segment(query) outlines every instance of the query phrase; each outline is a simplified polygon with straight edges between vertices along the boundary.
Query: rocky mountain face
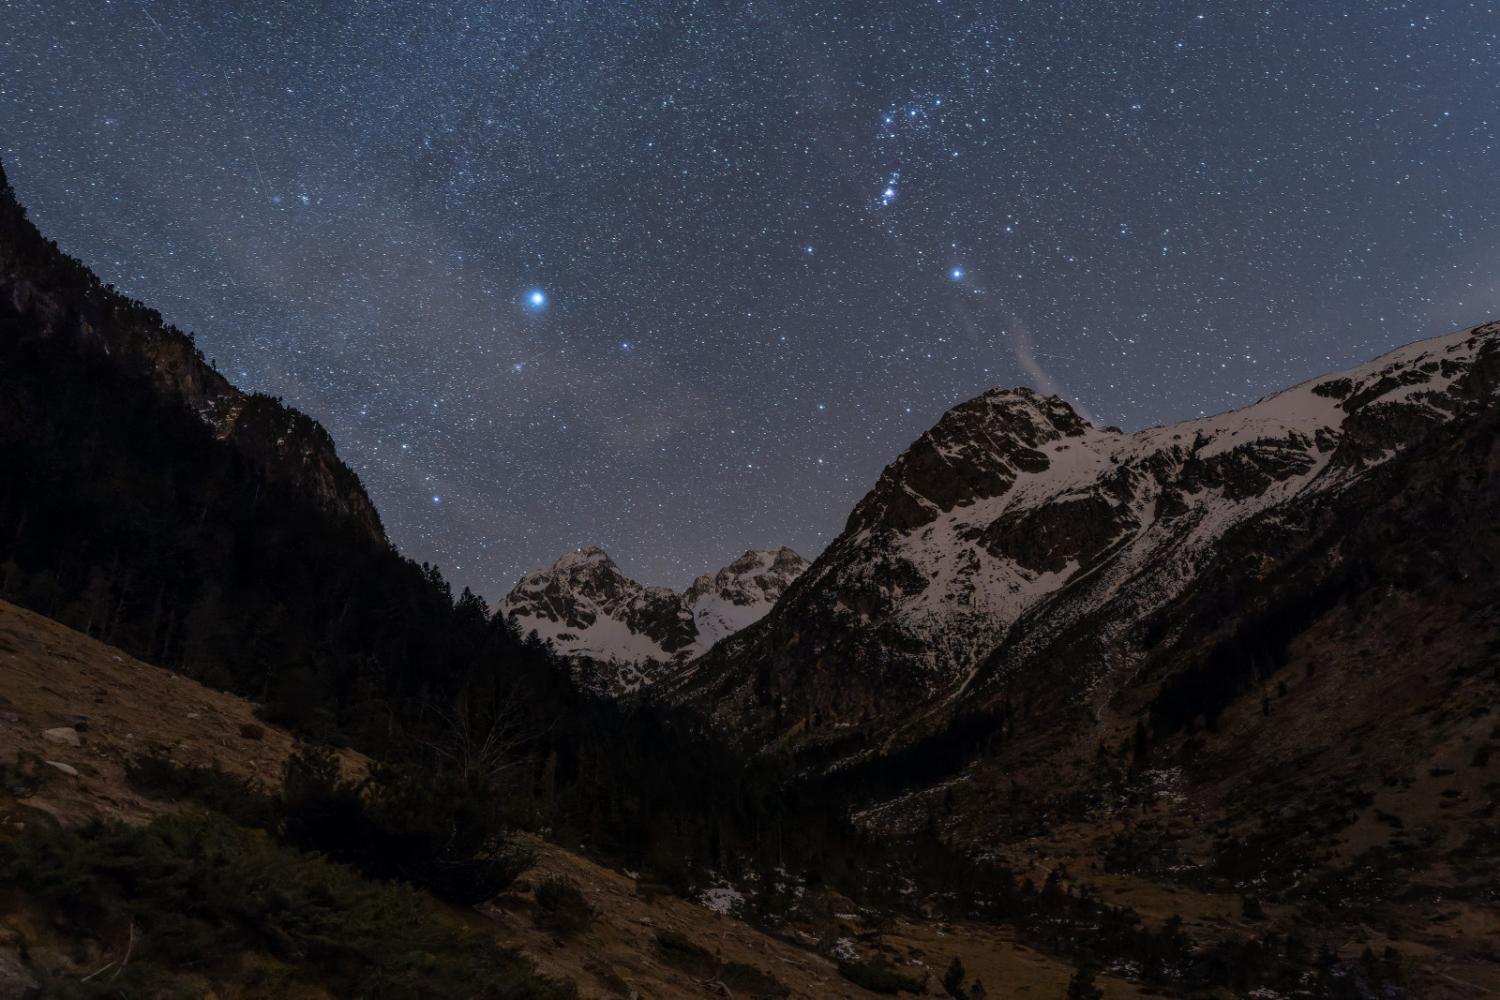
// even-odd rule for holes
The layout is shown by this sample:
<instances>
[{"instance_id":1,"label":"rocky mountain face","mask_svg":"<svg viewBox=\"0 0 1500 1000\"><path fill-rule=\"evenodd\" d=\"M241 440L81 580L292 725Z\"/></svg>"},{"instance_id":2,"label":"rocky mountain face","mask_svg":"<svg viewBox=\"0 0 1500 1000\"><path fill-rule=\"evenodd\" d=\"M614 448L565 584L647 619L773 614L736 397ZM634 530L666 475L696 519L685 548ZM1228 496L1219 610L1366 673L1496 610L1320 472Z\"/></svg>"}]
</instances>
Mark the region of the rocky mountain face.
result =
<instances>
[{"instance_id":1,"label":"rocky mountain face","mask_svg":"<svg viewBox=\"0 0 1500 1000\"><path fill-rule=\"evenodd\" d=\"M931 732L1012 677L1039 669L1069 637L1086 636L1086 663L1067 687L1068 697L1101 698L1140 658L1124 639L1207 580L1232 551L1241 552L1244 526L1288 524L1347 495L1395 457L1426 447L1433 433L1493 409L1500 376L1500 323L1407 346L1339 375L1315 379L1236 411L1134 433L1092 426L1063 401L1024 389L992 391L953 409L889 466L851 515L845 530L761 622L675 672L662 689L760 745L818 746L833 759L864 753L870 738L901 741ZM1242 551L1269 571L1270 554Z\"/></svg>"},{"instance_id":2,"label":"rocky mountain face","mask_svg":"<svg viewBox=\"0 0 1500 1000\"><path fill-rule=\"evenodd\" d=\"M699 576L682 594L663 587L646 587L625 576L601 548L587 547L566 554L550 567L526 574L500 605L500 610L513 617L524 632L535 631L561 654L575 661L591 687L622 695L651 683L666 664L685 662L699 656L723 638L759 620L806 567L807 562L789 548L748 552L716 573Z\"/></svg>"},{"instance_id":3,"label":"rocky mountain face","mask_svg":"<svg viewBox=\"0 0 1500 1000\"><path fill-rule=\"evenodd\" d=\"M108 360L129 377L142 377L166 398L196 413L218 439L229 444L261 475L309 497L325 509L349 520L374 539L385 539L380 519L357 477L337 456L331 436L314 419L266 395L246 393L234 386L207 362L189 335L163 322L159 312L120 294L42 236L31 223L0 168L0 332L19 345L41 340L50 342L52 349L79 352Z\"/></svg>"},{"instance_id":4,"label":"rocky mountain face","mask_svg":"<svg viewBox=\"0 0 1500 1000\"><path fill-rule=\"evenodd\" d=\"M1454 997L1500 986L1492 944L1500 847L1493 820L1500 807L1500 494L1500 322L1401 348L1341 374L1318 378L1231 413L1130 434L1091 426L1060 401L1023 390L992 392L954 409L887 470L852 515L845 532L763 619L658 683L656 692L796 770L800 794L840 803L872 841L933 838L963 853L1054 876L1062 869L1147 912L1152 892L1172 899L1158 916L1199 921L1194 935L1211 938L1210 923L1235 922L1264 941L1342 940L1331 952L1393 985L1361 995Z\"/></svg>"}]
</instances>

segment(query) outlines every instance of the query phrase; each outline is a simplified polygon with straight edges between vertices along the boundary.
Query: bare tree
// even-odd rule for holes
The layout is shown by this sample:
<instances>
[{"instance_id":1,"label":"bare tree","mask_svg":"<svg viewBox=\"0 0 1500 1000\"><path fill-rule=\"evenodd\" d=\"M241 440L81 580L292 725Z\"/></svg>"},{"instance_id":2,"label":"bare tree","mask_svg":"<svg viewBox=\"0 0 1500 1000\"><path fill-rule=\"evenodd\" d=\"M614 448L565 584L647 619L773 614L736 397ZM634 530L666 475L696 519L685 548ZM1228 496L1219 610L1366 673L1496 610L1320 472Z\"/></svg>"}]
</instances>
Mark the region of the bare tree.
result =
<instances>
[{"instance_id":1,"label":"bare tree","mask_svg":"<svg viewBox=\"0 0 1500 1000\"><path fill-rule=\"evenodd\" d=\"M519 700L511 694L495 700L498 707L492 709L472 707L467 691L451 711L433 704L427 707L441 723L439 735L419 740L441 760L454 767L463 781L486 786L498 785L504 774L522 764L524 748L546 734L552 726L527 717Z\"/></svg>"}]
</instances>

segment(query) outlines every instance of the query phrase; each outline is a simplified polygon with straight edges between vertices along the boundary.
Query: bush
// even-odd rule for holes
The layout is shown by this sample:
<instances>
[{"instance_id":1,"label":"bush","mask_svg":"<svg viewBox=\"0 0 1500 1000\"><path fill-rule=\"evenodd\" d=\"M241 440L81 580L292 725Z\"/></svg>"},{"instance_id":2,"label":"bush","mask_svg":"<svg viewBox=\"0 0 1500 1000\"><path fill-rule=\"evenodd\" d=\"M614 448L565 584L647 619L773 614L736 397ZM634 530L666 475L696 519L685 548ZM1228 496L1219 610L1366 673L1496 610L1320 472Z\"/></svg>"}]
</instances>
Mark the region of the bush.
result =
<instances>
[{"instance_id":1,"label":"bush","mask_svg":"<svg viewBox=\"0 0 1500 1000\"><path fill-rule=\"evenodd\" d=\"M656 944L663 957L672 964L679 965L706 963L715 960L712 952L683 935L669 929L659 932L656 936Z\"/></svg>"},{"instance_id":2,"label":"bush","mask_svg":"<svg viewBox=\"0 0 1500 1000\"><path fill-rule=\"evenodd\" d=\"M1093 968L1086 963L1078 967L1069 982L1066 996L1066 1000L1102 1000L1103 994L1095 983L1095 974Z\"/></svg>"},{"instance_id":3,"label":"bush","mask_svg":"<svg viewBox=\"0 0 1500 1000\"><path fill-rule=\"evenodd\" d=\"M473 905L494 898L534 863L534 852L500 836L495 811L439 776L421 776L411 769L378 768L362 781L344 780L335 752L322 747L303 747L288 760L279 799L251 780L237 777L216 768L180 764L161 754L139 756L127 762L126 780L135 791L159 801L193 801L245 825L270 831L291 846L320 853L356 868L371 878L410 882L458 905Z\"/></svg>"},{"instance_id":4,"label":"bush","mask_svg":"<svg viewBox=\"0 0 1500 1000\"><path fill-rule=\"evenodd\" d=\"M239 824L274 831L280 822L280 806L264 787L250 779L233 776L217 768L177 763L161 752L131 757L126 761L125 772L126 784L135 791L153 800L169 802L191 801L228 816Z\"/></svg>"},{"instance_id":5,"label":"bush","mask_svg":"<svg viewBox=\"0 0 1500 1000\"><path fill-rule=\"evenodd\" d=\"M42 788L58 773L45 763L44 759L37 754L19 750L14 764L0 763L0 793L7 794L16 799L29 798Z\"/></svg>"},{"instance_id":6,"label":"bush","mask_svg":"<svg viewBox=\"0 0 1500 1000\"><path fill-rule=\"evenodd\" d=\"M541 881L535 889L535 921L537 926L565 937L587 930L592 924L594 911L575 882L562 875L551 875Z\"/></svg>"},{"instance_id":7,"label":"bush","mask_svg":"<svg viewBox=\"0 0 1500 1000\"><path fill-rule=\"evenodd\" d=\"M757 998L779 998L789 995L789 989L772 975L748 964L722 960L712 952L683 935L671 930L663 930L656 935L657 950L662 960L699 979L720 981L733 995Z\"/></svg>"},{"instance_id":8,"label":"bush","mask_svg":"<svg viewBox=\"0 0 1500 1000\"><path fill-rule=\"evenodd\" d=\"M919 979L902 974L889 966L860 961L839 962L839 972L845 979L872 992L888 995L893 995L902 991L919 994L926 991L926 978Z\"/></svg>"},{"instance_id":9,"label":"bush","mask_svg":"<svg viewBox=\"0 0 1500 1000\"><path fill-rule=\"evenodd\" d=\"M722 964L716 977L721 982L736 996L744 996L761 1000L786 997L790 993L789 989L774 976L748 964L729 961Z\"/></svg>"},{"instance_id":10,"label":"bush","mask_svg":"<svg viewBox=\"0 0 1500 1000\"><path fill-rule=\"evenodd\" d=\"M285 837L288 842L355 866L372 878L412 882L457 905L474 905L494 898L535 862L533 853L504 838L495 795L446 775L409 767L376 766L361 782L343 779L335 753L325 748L304 747L288 760L282 795Z\"/></svg>"},{"instance_id":11,"label":"bush","mask_svg":"<svg viewBox=\"0 0 1500 1000\"><path fill-rule=\"evenodd\" d=\"M239 995L253 977L259 995L292 995L314 990L336 996L378 996L395 1000L455 996L513 1000L562 1000L575 995L571 987L542 980L525 960L497 946L491 935L466 929L411 889L368 883L350 869L276 845L263 834L243 829L220 817L180 815L160 819L147 828L98 823L78 830L33 831L0 838L0 880L49 913L48 930L58 933L58 952L76 957L82 945L97 958L119 960L130 942L130 960L85 984L70 970L35 969L46 997L137 996ZM34 958L48 952L47 941L31 941Z\"/></svg>"},{"instance_id":12,"label":"bush","mask_svg":"<svg viewBox=\"0 0 1500 1000\"><path fill-rule=\"evenodd\" d=\"M955 956L951 961L943 977L943 986L946 992L955 1000L967 1000L967 994L963 987L966 972L960 957Z\"/></svg>"}]
</instances>

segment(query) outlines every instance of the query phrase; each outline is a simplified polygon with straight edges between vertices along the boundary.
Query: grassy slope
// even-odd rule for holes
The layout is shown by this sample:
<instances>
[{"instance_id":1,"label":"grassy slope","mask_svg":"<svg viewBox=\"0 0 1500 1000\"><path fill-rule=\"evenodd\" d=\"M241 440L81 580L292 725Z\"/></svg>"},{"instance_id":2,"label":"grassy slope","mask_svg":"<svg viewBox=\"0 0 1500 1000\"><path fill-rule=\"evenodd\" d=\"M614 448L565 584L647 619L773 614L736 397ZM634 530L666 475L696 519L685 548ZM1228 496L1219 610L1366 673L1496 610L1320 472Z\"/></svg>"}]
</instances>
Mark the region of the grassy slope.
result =
<instances>
[{"instance_id":1,"label":"grassy slope","mask_svg":"<svg viewBox=\"0 0 1500 1000\"><path fill-rule=\"evenodd\" d=\"M295 743L285 731L256 720L250 703L137 660L34 613L0 602L0 766L12 768L0 792L0 831L79 826L96 818L142 825L180 808L145 798L127 786L123 770L130 754L166 748L179 763L218 767L231 774L275 784ZM842 979L811 928L790 928L777 937L674 896L645 894L632 876L539 840L537 866L510 892L480 911L457 911L425 898L385 900L385 910L430 913L433 920L521 950L545 976L574 980L582 997L703 997L710 984L723 980L736 997L753 996L773 979L792 997L860 999L876 996ZM1060 997L1071 971L1066 964L1017 943L1003 930L991 927L898 921L878 933L852 904L839 908L827 933L859 940L862 953L878 953L918 978L930 971L929 995L943 995L938 980L955 954L985 983L989 996ZM66 938L44 898L11 892L0 898L0 965L25 942L34 958L79 979L123 954L128 927L86 942ZM591 928L565 940L534 926L530 885L555 872L578 883L597 914ZM244 981L213 984L221 996L303 995L327 995L297 976L293 965L246 942ZM710 953L711 959L687 960L657 946L661 935L675 935ZM47 741L43 729L81 725L80 747ZM1137 996L1133 986L1105 977L1099 982L1109 1000ZM320 869L321 875L360 899L364 890ZM23 758L34 781L17 782L15 766ZM51 759L79 772L71 776L44 763ZM344 766L355 771L365 762L347 753Z\"/></svg>"}]
</instances>

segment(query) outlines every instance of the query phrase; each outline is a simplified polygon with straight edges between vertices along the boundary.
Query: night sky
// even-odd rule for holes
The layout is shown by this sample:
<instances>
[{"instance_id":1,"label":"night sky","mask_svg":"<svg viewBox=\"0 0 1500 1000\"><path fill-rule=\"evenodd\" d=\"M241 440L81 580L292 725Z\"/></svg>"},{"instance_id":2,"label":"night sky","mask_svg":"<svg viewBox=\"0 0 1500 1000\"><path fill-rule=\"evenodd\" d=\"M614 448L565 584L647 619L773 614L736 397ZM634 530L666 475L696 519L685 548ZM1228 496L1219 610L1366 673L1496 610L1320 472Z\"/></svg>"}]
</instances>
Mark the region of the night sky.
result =
<instances>
[{"instance_id":1,"label":"night sky","mask_svg":"<svg viewBox=\"0 0 1500 1000\"><path fill-rule=\"evenodd\" d=\"M1493 2L787 3L271 3L3 0L0 4L0 156L40 228L110 281L196 334L205 354L241 386L278 395L324 422L367 485L397 545L492 598L572 546L600 543L637 579L680 587L749 548L786 544L814 557L887 462L950 406L997 384L1060 392L1098 422L1133 428L1224 409L1399 344L1500 316L1500 12Z\"/></svg>"}]
</instances>

